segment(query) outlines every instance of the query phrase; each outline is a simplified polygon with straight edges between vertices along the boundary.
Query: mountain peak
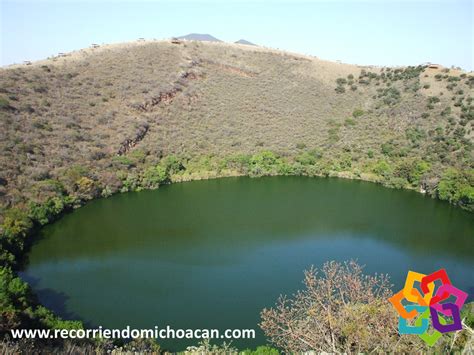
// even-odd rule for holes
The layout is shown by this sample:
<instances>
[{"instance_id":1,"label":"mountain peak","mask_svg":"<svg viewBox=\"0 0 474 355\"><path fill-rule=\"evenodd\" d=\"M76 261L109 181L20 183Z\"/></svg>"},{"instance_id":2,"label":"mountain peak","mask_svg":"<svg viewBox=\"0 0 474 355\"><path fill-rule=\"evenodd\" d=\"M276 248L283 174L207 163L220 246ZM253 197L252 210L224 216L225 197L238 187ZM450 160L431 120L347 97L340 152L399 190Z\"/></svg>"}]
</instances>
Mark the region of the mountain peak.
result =
<instances>
[{"instance_id":1,"label":"mountain peak","mask_svg":"<svg viewBox=\"0 0 474 355\"><path fill-rule=\"evenodd\" d=\"M203 41L218 42L222 42L222 41L209 34L189 33L191 34L189 34L182 36L176 38L181 39L188 40Z\"/></svg>"},{"instance_id":2,"label":"mountain peak","mask_svg":"<svg viewBox=\"0 0 474 355\"><path fill-rule=\"evenodd\" d=\"M255 46L255 44L244 39L241 39L235 42L237 44L251 45Z\"/></svg>"}]
</instances>

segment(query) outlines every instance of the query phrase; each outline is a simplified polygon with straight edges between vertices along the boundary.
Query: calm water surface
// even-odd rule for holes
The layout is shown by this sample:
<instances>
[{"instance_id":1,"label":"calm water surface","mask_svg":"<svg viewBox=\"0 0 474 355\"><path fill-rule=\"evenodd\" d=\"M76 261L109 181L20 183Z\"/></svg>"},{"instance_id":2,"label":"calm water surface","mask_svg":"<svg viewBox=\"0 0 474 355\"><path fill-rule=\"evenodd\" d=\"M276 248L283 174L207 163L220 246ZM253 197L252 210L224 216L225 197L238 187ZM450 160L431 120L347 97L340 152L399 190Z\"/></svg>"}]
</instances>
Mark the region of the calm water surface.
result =
<instances>
[{"instance_id":1,"label":"calm water surface","mask_svg":"<svg viewBox=\"0 0 474 355\"><path fill-rule=\"evenodd\" d=\"M303 271L311 265L320 266L326 261L356 259L366 266L366 273L389 273L396 289L401 288L408 269L429 273L439 268L446 268L454 285L468 292L471 298L474 292L473 216L457 208L410 191L391 190L369 183L337 179L293 177L233 178L175 184L157 190L123 194L95 201L43 229L39 241L33 246L22 277L31 283L41 302L55 310L64 317L83 319L89 326L150 328L168 325L177 328L256 328L258 337L255 341L244 340L233 343L239 347L252 346L266 342L257 326L260 310L273 305L280 293L290 294L302 287ZM169 349L183 349L190 341L161 341Z\"/></svg>"}]
</instances>

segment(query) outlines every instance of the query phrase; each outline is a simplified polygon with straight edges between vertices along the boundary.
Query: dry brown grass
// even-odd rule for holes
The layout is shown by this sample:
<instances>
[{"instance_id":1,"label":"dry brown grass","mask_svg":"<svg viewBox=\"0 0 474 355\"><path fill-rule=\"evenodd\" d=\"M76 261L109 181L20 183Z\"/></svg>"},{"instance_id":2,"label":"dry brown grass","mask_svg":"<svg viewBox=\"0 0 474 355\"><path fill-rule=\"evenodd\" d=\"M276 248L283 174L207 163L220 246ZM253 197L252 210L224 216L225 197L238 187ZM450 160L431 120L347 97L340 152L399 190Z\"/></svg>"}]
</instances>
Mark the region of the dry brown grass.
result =
<instances>
[{"instance_id":1,"label":"dry brown grass","mask_svg":"<svg viewBox=\"0 0 474 355\"><path fill-rule=\"evenodd\" d=\"M405 135L407 128L417 127L428 135L438 127L445 131L449 121L439 113L447 106L451 107L455 122L453 129L459 126L460 107L453 106L454 91L462 88L464 102L474 96L466 78L459 82L454 90L446 89L447 79L436 81L437 70L427 70L417 78L389 83L401 92L401 99L394 105L385 105L377 94L378 88L387 88L389 84L375 79L366 85L357 83L362 70L380 74L382 69L334 63L315 58L258 47L234 44L187 42L178 45L165 41L147 41L85 49L28 65L19 65L0 69L0 97L8 101L9 107L0 108L0 164L1 168L0 199L4 206L12 206L25 199L41 199L48 194L43 181L63 179L70 167L83 166L91 178L103 182L117 171L156 163L161 156L170 154L226 156L237 153L254 153L267 148L284 156L293 156L304 150L319 149L329 161L347 153L362 166L382 158L381 145L389 141L408 148L408 156L425 157L434 141L429 137L413 148ZM433 158L434 163L466 169L473 166L471 153L459 148L448 154L448 161ZM146 133L125 155L135 163L124 167L115 158L125 140L133 140L144 125L149 127ZM357 89L352 91L348 85L344 94L335 93L336 80L353 75ZM465 140L472 145L472 120L466 124ZM427 98L435 95L441 99L432 109L427 109ZM415 91L405 90L418 81L431 87ZM352 112L360 107L365 113L353 119ZM156 100L164 93L174 93L169 98ZM462 74L452 71L443 75L454 76ZM422 118L424 112L430 112L429 117ZM143 109L139 106L154 102Z\"/></svg>"}]
</instances>

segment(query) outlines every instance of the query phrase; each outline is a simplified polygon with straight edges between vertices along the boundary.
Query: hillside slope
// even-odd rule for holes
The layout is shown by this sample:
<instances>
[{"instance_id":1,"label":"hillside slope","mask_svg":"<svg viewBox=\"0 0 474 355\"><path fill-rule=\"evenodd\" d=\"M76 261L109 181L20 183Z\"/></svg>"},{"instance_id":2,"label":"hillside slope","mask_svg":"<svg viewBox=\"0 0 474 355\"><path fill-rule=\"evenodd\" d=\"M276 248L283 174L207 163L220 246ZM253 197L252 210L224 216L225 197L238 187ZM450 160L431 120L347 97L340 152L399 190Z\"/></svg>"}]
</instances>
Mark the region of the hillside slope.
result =
<instances>
[{"instance_id":1,"label":"hillside slope","mask_svg":"<svg viewBox=\"0 0 474 355\"><path fill-rule=\"evenodd\" d=\"M41 203L58 194L69 194L83 199L134 189L129 179L139 179L142 171L159 163L162 157L174 155L181 165L211 170L233 169L235 174L243 171L225 159L238 154L250 155L269 150L292 164L291 173L344 176L384 182L391 186L422 189L468 207L474 201L473 182L473 76L456 70L423 67L393 68L362 67L325 61L310 57L245 45L193 41L176 44L166 41L154 41L105 46L83 50L28 65L0 68L0 196L2 207L27 206L32 201ZM448 176L447 185L441 193L438 188L444 176Z\"/></svg>"}]
</instances>

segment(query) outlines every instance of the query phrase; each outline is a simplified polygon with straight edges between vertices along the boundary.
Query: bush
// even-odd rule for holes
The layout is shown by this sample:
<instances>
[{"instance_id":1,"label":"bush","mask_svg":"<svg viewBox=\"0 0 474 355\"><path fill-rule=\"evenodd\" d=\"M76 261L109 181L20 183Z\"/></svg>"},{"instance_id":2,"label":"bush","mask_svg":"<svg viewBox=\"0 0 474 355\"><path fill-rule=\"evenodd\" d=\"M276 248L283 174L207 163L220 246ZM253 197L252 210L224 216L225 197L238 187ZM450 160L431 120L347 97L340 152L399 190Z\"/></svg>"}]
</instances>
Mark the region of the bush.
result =
<instances>
[{"instance_id":1,"label":"bush","mask_svg":"<svg viewBox=\"0 0 474 355\"><path fill-rule=\"evenodd\" d=\"M23 242L29 231L32 228L33 224L31 220L28 216L26 212L17 208L13 208L6 211L2 227L3 230L2 239L5 238L8 243L15 246L20 248L20 251L23 247Z\"/></svg>"},{"instance_id":2,"label":"bush","mask_svg":"<svg viewBox=\"0 0 474 355\"><path fill-rule=\"evenodd\" d=\"M67 200L62 197L54 197L49 199L44 203L40 204L36 203L30 203L30 209L29 215L31 219L38 222L39 224L44 225L48 223L54 219L58 215L62 212L67 205Z\"/></svg>"},{"instance_id":3,"label":"bush","mask_svg":"<svg viewBox=\"0 0 474 355\"><path fill-rule=\"evenodd\" d=\"M348 118L344 121L344 126L348 127L353 126L357 125L356 124L356 121L354 119Z\"/></svg>"},{"instance_id":4,"label":"bush","mask_svg":"<svg viewBox=\"0 0 474 355\"><path fill-rule=\"evenodd\" d=\"M269 346L259 346L254 350L246 349L239 353L242 355L279 355L280 353L278 350Z\"/></svg>"},{"instance_id":5,"label":"bush","mask_svg":"<svg viewBox=\"0 0 474 355\"><path fill-rule=\"evenodd\" d=\"M169 179L167 172L165 167L158 165L159 166L151 167L147 168L143 174L142 178L141 185L146 188L157 188Z\"/></svg>"},{"instance_id":6,"label":"bush","mask_svg":"<svg viewBox=\"0 0 474 355\"><path fill-rule=\"evenodd\" d=\"M312 154L308 152L303 152L305 153L302 153L295 158L296 161L304 166L310 165L314 165L315 164L317 159L314 154Z\"/></svg>"},{"instance_id":7,"label":"bush","mask_svg":"<svg viewBox=\"0 0 474 355\"><path fill-rule=\"evenodd\" d=\"M2 310L1 315L1 325L4 330L17 328L21 325L23 316L22 311L27 308L30 296L28 285L13 273L11 269L4 267L0 267L0 309Z\"/></svg>"},{"instance_id":8,"label":"bush","mask_svg":"<svg viewBox=\"0 0 474 355\"><path fill-rule=\"evenodd\" d=\"M451 203L459 204L470 211L474 211L474 170L466 172L462 172L454 168L448 168L444 173L437 187L437 194L440 199L449 201Z\"/></svg>"},{"instance_id":9,"label":"bush","mask_svg":"<svg viewBox=\"0 0 474 355\"><path fill-rule=\"evenodd\" d=\"M9 109L11 107L9 103L9 100L7 98L0 96L0 109Z\"/></svg>"},{"instance_id":10,"label":"bush","mask_svg":"<svg viewBox=\"0 0 474 355\"><path fill-rule=\"evenodd\" d=\"M338 93L345 93L345 88L342 86L337 86L335 90L337 94Z\"/></svg>"},{"instance_id":11,"label":"bush","mask_svg":"<svg viewBox=\"0 0 474 355\"><path fill-rule=\"evenodd\" d=\"M250 176L256 176L271 175L276 173L281 162L279 158L271 151L263 151L256 154L251 157L250 162Z\"/></svg>"},{"instance_id":12,"label":"bush","mask_svg":"<svg viewBox=\"0 0 474 355\"><path fill-rule=\"evenodd\" d=\"M375 174L386 177L387 176L388 176L392 173L393 169L393 168L388 162L384 160L380 160L373 166L372 170Z\"/></svg>"},{"instance_id":13,"label":"bush","mask_svg":"<svg viewBox=\"0 0 474 355\"><path fill-rule=\"evenodd\" d=\"M360 116L364 115L365 112L362 109L358 108L354 110L352 114L353 117L356 118L360 117Z\"/></svg>"},{"instance_id":14,"label":"bush","mask_svg":"<svg viewBox=\"0 0 474 355\"><path fill-rule=\"evenodd\" d=\"M439 97L435 96L431 96L429 97L428 98L428 103L431 104L437 103L441 101L440 100Z\"/></svg>"},{"instance_id":15,"label":"bush","mask_svg":"<svg viewBox=\"0 0 474 355\"><path fill-rule=\"evenodd\" d=\"M389 87L391 88L384 89L381 94L380 96L383 97L383 102L387 105L392 106L398 103L401 99L401 95L399 90L393 87Z\"/></svg>"},{"instance_id":16,"label":"bush","mask_svg":"<svg viewBox=\"0 0 474 355\"><path fill-rule=\"evenodd\" d=\"M185 168L182 159L175 155L170 155L166 157L160 162L160 165L164 167L167 175L171 176L180 172L184 170Z\"/></svg>"}]
</instances>

